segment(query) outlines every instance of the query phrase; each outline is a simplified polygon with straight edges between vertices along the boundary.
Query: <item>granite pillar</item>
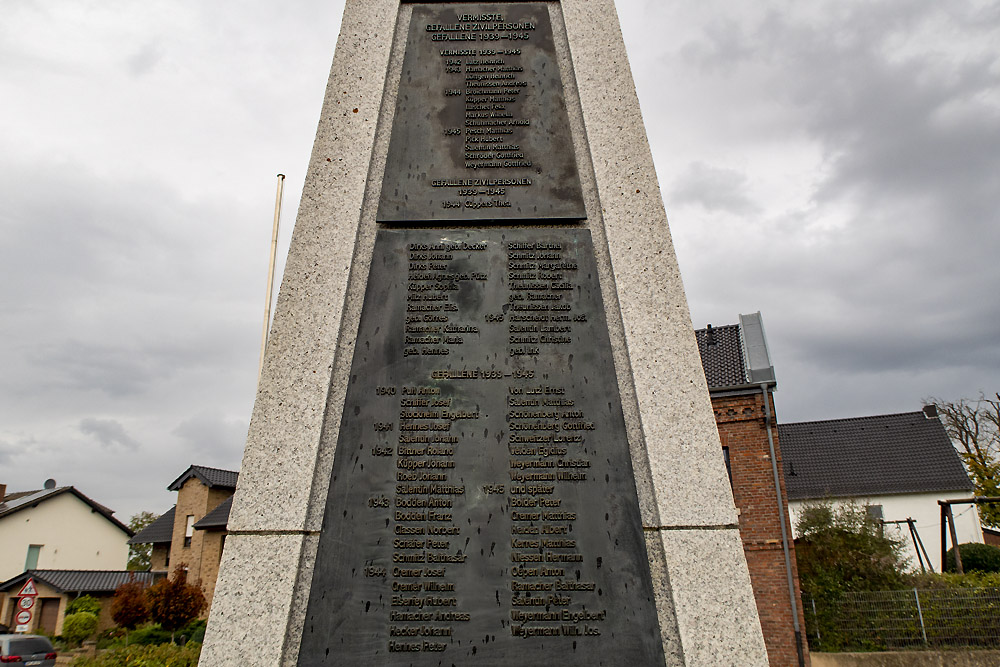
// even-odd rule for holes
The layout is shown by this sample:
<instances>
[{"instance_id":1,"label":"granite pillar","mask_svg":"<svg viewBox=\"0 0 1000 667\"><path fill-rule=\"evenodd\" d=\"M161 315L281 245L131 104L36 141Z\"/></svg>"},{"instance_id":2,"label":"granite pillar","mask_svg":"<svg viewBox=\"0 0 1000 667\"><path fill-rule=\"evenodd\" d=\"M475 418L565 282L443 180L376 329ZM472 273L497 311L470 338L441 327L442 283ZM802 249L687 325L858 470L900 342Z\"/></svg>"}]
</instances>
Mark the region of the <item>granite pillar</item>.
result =
<instances>
[{"instance_id":1,"label":"granite pillar","mask_svg":"<svg viewBox=\"0 0 1000 667\"><path fill-rule=\"evenodd\" d=\"M590 230L624 415L666 665L766 665L766 656L709 397L613 0L565 0L547 3L588 219L575 225ZM203 665L296 665L317 550L378 224L376 216L412 4L391 0L348 0L276 309L230 521L229 532L202 655Z\"/></svg>"}]
</instances>

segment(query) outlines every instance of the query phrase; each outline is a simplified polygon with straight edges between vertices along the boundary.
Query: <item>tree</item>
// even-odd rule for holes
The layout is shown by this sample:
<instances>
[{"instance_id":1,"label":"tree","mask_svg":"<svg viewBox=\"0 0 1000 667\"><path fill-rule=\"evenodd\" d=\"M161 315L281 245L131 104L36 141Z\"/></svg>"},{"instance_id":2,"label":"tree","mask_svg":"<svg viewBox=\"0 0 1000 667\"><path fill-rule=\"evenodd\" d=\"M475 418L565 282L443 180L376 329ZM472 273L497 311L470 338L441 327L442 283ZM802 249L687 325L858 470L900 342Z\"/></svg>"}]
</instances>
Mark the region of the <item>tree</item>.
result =
<instances>
[{"instance_id":1,"label":"tree","mask_svg":"<svg viewBox=\"0 0 1000 667\"><path fill-rule=\"evenodd\" d=\"M935 405L945 430L955 445L973 482L976 495L1000 497L1000 392L990 398L981 392L977 399L961 399L951 402L936 398L924 399L925 405ZM1000 504L981 504L979 508L982 523L1000 528Z\"/></svg>"},{"instance_id":2,"label":"tree","mask_svg":"<svg viewBox=\"0 0 1000 667\"><path fill-rule=\"evenodd\" d=\"M152 544L134 544L130 546L127 569L139 571L148 571L151 566L151 556ZM137 533L151 524L159 518L159 515L153 513L148 511L142 511L132 516L128 523L128 527L135 533Z\"/></svg>"},{"instance_id":3,"label":"tree","mask_svg":"<svg viewBox=\"0 0 1000 667\"><path fill-rule=\"evenodd\" d=\"M188 584L186 580L185 564L178 564L171 577L160 580L149 589L148 595L152 620L160 624L162 628L171 632L171 640L176 631L198 616L206 605L206 600L199 586Z\"/></svg>"},{"instance_id":4,"label":"tree","mask_svg":"<svg viewBox=\"0 0 1000 667\"><path fill-rule=\"evenodd\" d=\"M128 630L133 629L150 617L150 606L145 587L139 581L131 580L117 587L111 605L111 615L117 625Z\"/></svg>"},{"instance_id":5,"label":"tree","mask_svg":"<svg viewBox=\"0 0 1000 667\"><path fill-rule=\"evenodd\" d=\"M800 537L795 546L801 586L815 595L819 588L833 588L840 592L893 589L903 583L905 563L902 553L902 542L885 535L880 521L867 512L865 507L855 503L848 503L835 507L828 503L805 506L796 526Z\"/></svg>"},{"instance_id":6,"label":"tree","mask_svg":"<svg viewBox=\"0 0 1000 667\"><path fill-rule=\"evenodd\" d=\"M804 506L796 527L800 536L795 545L800 583L804 598L810 597L815 601L817 611L810 620L819 626L809 633L811 648L823 650L842 650L847 639L837 621L839 604L847 593L862 591L894 590L903 587L906 582L902 552L903 543L885 535L880 521L869 514L863 505L848 503L836 507L829 503Z\"/></svg>"}]
</instances>

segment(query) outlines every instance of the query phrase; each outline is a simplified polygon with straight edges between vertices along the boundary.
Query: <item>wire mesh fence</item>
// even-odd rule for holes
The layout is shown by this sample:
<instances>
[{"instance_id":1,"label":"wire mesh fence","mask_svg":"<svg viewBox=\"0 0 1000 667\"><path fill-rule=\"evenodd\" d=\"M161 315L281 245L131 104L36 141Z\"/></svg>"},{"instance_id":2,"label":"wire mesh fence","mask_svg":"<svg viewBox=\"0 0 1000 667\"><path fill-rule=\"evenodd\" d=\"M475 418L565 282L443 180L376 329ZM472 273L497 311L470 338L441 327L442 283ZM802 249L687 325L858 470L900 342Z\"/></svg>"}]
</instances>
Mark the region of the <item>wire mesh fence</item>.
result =
<instances>
[{"instance_id":1,"label":"wire mesh fence","mask_svg":"<svg viewBox=\"0 0 1000 667\"><path fill-rule=\"evenodd\" d=\"M860 592L846 594L838 603L826 608L807 597L805 601L808 629L811 642L825 650L891 650L911 648L962 648L967 647L1000 648L1000 588L965 589L949 589Z\"/></svg>"}]
</instances>

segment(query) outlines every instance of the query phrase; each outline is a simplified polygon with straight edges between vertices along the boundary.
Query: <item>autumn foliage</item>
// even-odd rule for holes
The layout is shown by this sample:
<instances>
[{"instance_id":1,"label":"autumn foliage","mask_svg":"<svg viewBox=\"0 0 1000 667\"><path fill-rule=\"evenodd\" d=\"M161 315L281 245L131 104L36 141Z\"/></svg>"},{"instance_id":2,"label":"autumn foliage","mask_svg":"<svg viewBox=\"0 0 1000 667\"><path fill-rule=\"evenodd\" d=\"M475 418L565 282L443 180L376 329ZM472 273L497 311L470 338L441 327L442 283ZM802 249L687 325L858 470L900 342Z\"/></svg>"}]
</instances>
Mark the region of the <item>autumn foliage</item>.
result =
<instances>
[{"instance_id":1,"label":"autumn foliage","mask_svg":"<svg viewBox=\"0 0 1000 667\"><path fill-rule=\"evenodd\" d=\"M150 607L145 588L140 582L132 580L119 586L116 590L111 605L112 618L118 626L128 629L133 629L148 619L150 615Z\"/></svg>"},{"instance_id":2,"label":"autumn foliage","mask_svg":"<svg viewBox=\"0 0 1000 667\"><path fill-rule=\"evenodd\" d=\"M175 569L171 577L160 580L148 590L147 595L152 620L172 633L197 617L206 606L206 601L200 587L187 583L184 565L180 564Z\"/></svg>"}]
</instances>

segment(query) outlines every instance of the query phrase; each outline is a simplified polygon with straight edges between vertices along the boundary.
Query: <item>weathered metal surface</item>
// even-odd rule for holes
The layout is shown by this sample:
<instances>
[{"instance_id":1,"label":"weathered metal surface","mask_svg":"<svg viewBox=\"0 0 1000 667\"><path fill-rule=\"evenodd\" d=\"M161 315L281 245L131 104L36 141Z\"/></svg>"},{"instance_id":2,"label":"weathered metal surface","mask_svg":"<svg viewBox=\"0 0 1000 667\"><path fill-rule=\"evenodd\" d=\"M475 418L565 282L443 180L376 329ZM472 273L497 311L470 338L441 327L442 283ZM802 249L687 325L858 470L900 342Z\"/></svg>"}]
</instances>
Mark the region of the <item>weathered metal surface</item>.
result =
<instances>
[{"instance_id":1,"label":"weathered metal surface","mask_svg":"<svg viewBox=\"0 0 1000 667\"><path fill-rule=\"evenodd\" d=\"M491 229L481 230L379 230L347 394L301 648L299 665L663 665L663 656L624 423L589 231L578 229Z\"/></svg>"},{"instance_id":2,"label":"weathered metal surface","mask_svg":"<svg viewBox=\"0 0 1000 667\"><path fill-rule=\"evenodd\" d=\"M400 222L581 219L586 216L547 7L543 4L518 2L489 4L417 4L413 8L377 217L381 222Z\"/></svg>"}]
</instances>

